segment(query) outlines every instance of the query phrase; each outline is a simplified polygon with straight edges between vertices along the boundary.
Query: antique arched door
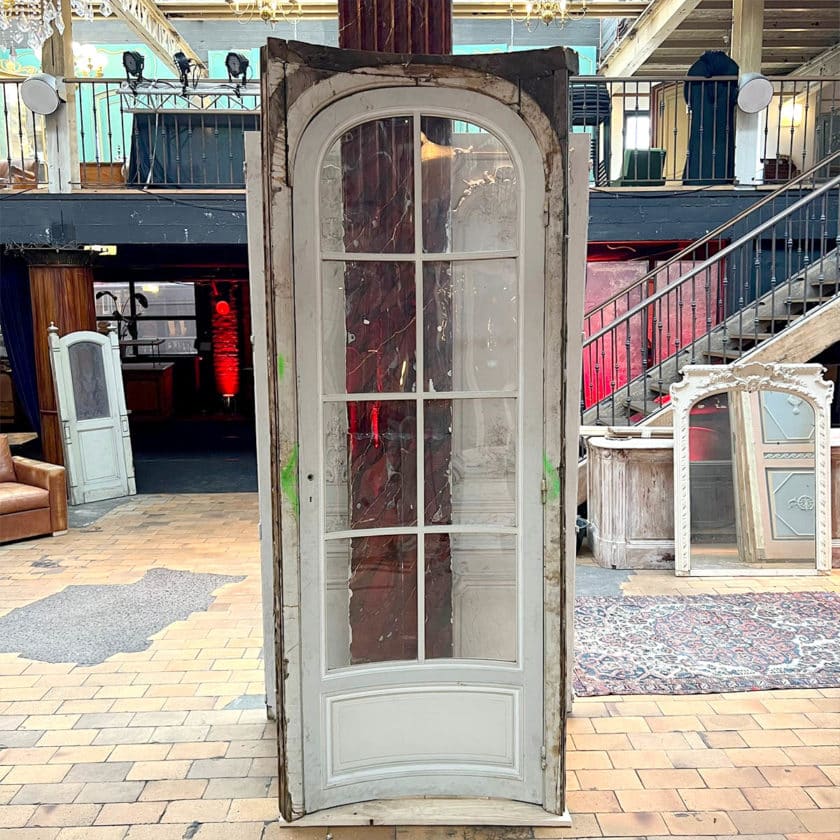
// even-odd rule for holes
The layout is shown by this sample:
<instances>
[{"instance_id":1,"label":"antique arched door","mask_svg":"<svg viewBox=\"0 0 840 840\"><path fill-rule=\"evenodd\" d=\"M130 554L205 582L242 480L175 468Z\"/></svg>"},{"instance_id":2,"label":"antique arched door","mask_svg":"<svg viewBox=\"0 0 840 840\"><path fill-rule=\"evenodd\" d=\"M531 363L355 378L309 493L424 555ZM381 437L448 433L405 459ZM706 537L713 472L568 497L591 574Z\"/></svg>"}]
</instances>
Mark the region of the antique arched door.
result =
<instances>
[{"instance_id":1,"label":"antique arched door","mask_svg":"<svg viewBox=\"0 0 840 840\"><path fill-rule=\"evenodd\" d=\"M251 282L264 283L268 319L265 341L272 362L266 379L270 459L270 536L273 563L280 806L284 819L337 819L311 812L352 804L342 821L562 824L565 810L563 752L566 691L566 556L573 556L575 483L561 480L575 463L582 287L568 283L567 108L571 55L562 49L502 56L392 56L269 40L263 54L263 230L251 236L255 254L265 247L265 278L256 266ZM585 166L575 181L585 199Z\"/></svg>"},{"instance_id":2,"label":"antique arched door","mask_svg":"<svg viewBox=\"0 0 840 840\"><path fill-rule=\"evenodd\" d=\"M76 331L60 337L54 324L49 329L50 352L68 479L69 504L74 505L135 494L136 486L117 335L113 329L106 335L91 331Z\"/></svg>"},{"instance_id":3,"label":"antique arched door","mask_svg":"<svg viewBox=\"0 0 840 840\"><path fill-rule=\"evenodd\" d=\"M542 274L532 266L543 259L542 170L535 140L508 109L477 94L429 89L368 91L348 97L318 113L303 135L295 165L295 204L295 251L296 311L299 374L304 752L307 809L399 794L490 795L535 802L542 799L541 444L542 408Z\"/></svg>"}]
</instances>

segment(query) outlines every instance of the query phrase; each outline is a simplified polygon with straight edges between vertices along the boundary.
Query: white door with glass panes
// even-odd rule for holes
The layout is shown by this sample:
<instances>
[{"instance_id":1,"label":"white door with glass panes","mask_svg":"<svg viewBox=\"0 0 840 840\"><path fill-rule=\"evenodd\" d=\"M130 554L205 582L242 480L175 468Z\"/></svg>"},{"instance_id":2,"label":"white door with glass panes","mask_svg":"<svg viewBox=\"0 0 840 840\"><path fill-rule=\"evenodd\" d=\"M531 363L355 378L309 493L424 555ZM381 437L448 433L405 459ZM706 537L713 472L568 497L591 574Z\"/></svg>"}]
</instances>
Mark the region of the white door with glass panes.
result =
<instances>
[{"instance_id":1,"label":"white door with glass panes","mask_svg":"<svg viewBox=\"0 0 840 840\"><path fill-rule=\"evenodd\" d=\"M543 802L541 755L543 732L542 400L544 184L540 153L531 134L513 112L496 102L466 91L419 89L370 91L346 97L315 116L302 137L294 167L295 295L300 431L299 449L304 766L306 811L367 799L417 795L489 796Z\"/></svg>"},{"instance_id":2,"label":"white door with glass panes","mask_svg":"<svg viewBox=\"0 0 840 840\"><path fill-rule=\"evenodd\" d=\"M57 329L54 325L49 328L50 352L68 480L69 504L75 505L135 494L136 490L129 427L123 387L118 337L113 327L107 335L89 331L73 332L59 338Z\"/></svg>"}]
</instances>

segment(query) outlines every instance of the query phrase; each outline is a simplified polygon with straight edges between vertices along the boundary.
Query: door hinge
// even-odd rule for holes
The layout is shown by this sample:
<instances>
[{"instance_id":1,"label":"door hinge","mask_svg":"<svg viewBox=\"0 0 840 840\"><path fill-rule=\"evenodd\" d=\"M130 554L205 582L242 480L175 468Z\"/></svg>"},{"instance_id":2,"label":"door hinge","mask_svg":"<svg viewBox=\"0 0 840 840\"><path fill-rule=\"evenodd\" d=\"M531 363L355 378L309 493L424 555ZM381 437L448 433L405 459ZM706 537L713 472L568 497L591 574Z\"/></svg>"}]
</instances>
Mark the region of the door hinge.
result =
<instances>
[{"instance_id":1,"label":"door hinge","mask_svg":"<svg viewBox=\"0 0 840 840\"><path fill-rule=\"evenodd\" d=\"M546 755L546 748L543 744L540 749L541 767L542 770L545 770L547 766Z\"/></svg>"},{"instance_id":2,"label":"door hinge","mask_svg":"<svg viewBox=\"0 0 840 840\"><path fill-rule=\"evenodd\" d=\"M547 481L545 475L541 479L541 491L540 489L541 497L541 503L546 506L547 500L547 496L548 490Z\"/></svg>"}]
</instances>

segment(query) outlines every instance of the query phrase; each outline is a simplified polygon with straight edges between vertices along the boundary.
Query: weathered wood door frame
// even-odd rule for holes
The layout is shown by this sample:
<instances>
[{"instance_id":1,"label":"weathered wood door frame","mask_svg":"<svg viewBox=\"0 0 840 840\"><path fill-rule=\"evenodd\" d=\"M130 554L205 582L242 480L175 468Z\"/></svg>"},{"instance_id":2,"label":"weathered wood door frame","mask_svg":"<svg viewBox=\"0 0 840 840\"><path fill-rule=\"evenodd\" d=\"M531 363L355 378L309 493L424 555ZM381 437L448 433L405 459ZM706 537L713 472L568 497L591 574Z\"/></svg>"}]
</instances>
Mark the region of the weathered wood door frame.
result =
<instances>
[{"instance_id":1,"label":"weathered wood door frame","mask_svg":"<svg viewBox=\"0 0 840 840\"><path fill-rule=\"evenodd\" d=\"M298 819L309 811L303 795L302 664L300 660L300 552L298 462L299 419L297 413L299 368L297 364L294 309L293 164L306 126L326 105L357 92L377 88L430 86L478 92L510 108L529 129L541 153L543 177L544 274L557 279L552 293L544 298L543 457L546 502L543 519L544 742L546 750L542 808L551 815L564 813L564 747L568 656L565 650L567 595L564 562L574 551L574 509L567 500L575 497L576 477L566 480L575 443L579 377L566 371L567 351L579 347L582 316L582 275L570 289L566 240L568 228L567 85L574 58L562 49L494 56L398 56L343 51L270 39L263 53L263 150L267 321L266 340L273 373L268 382L272 468L272 530L277 584L275 592L281 811L286 820Z\"/></svg>"}]
</instances>

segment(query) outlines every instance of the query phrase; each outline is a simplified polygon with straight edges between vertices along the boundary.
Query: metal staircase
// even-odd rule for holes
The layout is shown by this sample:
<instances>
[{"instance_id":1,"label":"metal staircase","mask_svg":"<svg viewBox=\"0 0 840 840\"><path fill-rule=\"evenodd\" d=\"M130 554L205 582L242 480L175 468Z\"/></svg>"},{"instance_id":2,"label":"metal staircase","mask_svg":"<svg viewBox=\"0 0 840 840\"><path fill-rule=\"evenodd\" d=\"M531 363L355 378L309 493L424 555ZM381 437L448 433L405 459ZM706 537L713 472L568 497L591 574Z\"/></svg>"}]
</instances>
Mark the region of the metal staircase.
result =
<instances>
[{"instance_id":1,"label":"metal staircase","mask_svg":"<svg viewBox=\"0 0 840 840\"><path fill-rule=\"evenodd\" d=\"M615 426L640 424L667 404L670 385L678 379L681 368L688 364L725 364L748 359L768 361L807 361L840 339L840 175L829 176L840 157L839 150L691 245L585 315L583 348L584 378L581 412L582 424Z\"/></svg>"}]
</instances>

